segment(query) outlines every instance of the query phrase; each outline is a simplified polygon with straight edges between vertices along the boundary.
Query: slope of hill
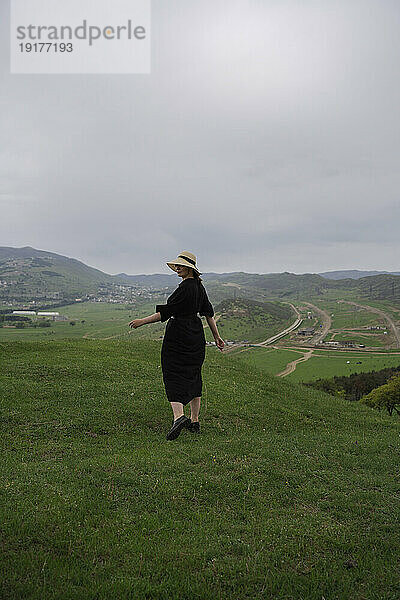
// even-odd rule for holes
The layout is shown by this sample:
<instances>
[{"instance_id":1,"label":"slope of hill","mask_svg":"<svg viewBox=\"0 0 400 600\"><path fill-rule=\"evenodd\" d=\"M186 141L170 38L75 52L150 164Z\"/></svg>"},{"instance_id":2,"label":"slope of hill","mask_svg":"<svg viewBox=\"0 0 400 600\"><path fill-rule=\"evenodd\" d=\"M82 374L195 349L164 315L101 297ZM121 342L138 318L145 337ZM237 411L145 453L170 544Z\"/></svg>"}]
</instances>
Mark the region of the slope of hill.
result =
<instances>
[{"instance_id":1,"label":"slope of hill","mask_svg":"<svg viewBox=\"0 0 400 600\"><path fill-rule=\"evenodd\" d=\"M216 305L215 312L219 315L218 324L220 333L225 339L234 340L262 341L284 329L294 320L295 316L293 312L289 306L276 302L260 302L248 299L241 298L239 299L227 299ZM208 338L212 339L210 333Z\"/></svg>"},{"instance_id":2,"label":"slope of hill","mask_svg":"<svg viewBox=\"0 0 400 600\"><path fill-rule=\"evenodd\" d=\"M146 287L159 289L168 286L174 286L174 284L181 282L177 275L172 273L170 274L150 274L128 275L124 273L120 273L112 277L124 283L131 285L137 285L142 287Z\"/></svg>"},{"instance_id":3,"label":"slope of hill","mask_svg":"<svg viewBox=\"0 0 400 600\"><path fill-rule=\"evenodd\" d=\"M174 274L130 275L123 273L116 275L110 275L87 265L78 260L53 253L34 249L29 247L21 248L0 247L0 294L3 299L11 298L44 297L65 298L69 299L86 294L95 293L100 286L111 288L114 284L126 284L135 287L157 289L166 288L171 291L181 280ZM261 301L266 298L287 299L298 297L321 296L337 289L340 293L344 290L369 299L391 299L400 300L400 276L388 274L352 279L328 279L317 274L306 274L298 275L287 272L281 273L261 274L238 272L220 274L211 272L202 274L202 278L209 292L210 299L215 302L235 296Z\"/></svg>"},{"instance_id":4,"label":"slope of hill","mask_svg":"<svg viewBox=\"0 0 400 600\"><path fill-rule=\"evenodd\" d=\"M23 297L32 293L43 294L59 291L72 295L95 291L99 285L114 283L114 278L110 275L106 274L99 270L88 266L80 261L57 254L45 251L37 250L30 247L20 248L14 248L0 247L0 279L8 283L7 289L10 295L19 295Z\"/></svg>"},{"instance_id":5,"label":"slope of hill","mask_svg":"<svg viewBox=\"0 0 400 600\"><path fill-rule=\"evenodd\" d=\"M378 275L359 279L357 282L357 286L361 296L371 299L384 299L400 301L400 277L396 275L386 274Z\"/></svg>"},{"instance_id":6,"label":"slope of hill","mask_svg":"<svg viewBox=\"0 0 400 600\"><path fill-rule=\"evenodd\" d=\"M159 342L66 341L4 344L4 361L0 373L3 413L0 423L3 462L1 475L3 576L0 583L0 597L57 600L61 598L145 598L154 599L171 598L213 600L261 598L322 600L395 599L398 595L397 563L400 531L396 498L398 426L393 418L356 403L350 403L301 386L288 383L232 361L214 349L208 349L204 370L205 394L200 415L202 432L197 438L185 430L174 443L164 440L173 416L164 394L159 366Z\"/></svg>"},{"instance_id":7,"label":"slope of hill","mask_svg":"<svg viewBox=\"0 0 400 600\"><path fill-rule=\"evenodd\" d=\"M115 284L123 284L124 280L112 275L107 274L98 269L89 266L78 260L50 252L39 250L29 247L20 248L0 247L0 280L4 285L0 288L2 297L24 298L33 296L40 297L52 297L71 298L89 293L95 293L100 286L111 286Z\"/></svg>"},{"instance_id":8,"label":"slope of hill","mask_svg":"<svg viewBox=\"0 0 400 600\"><path fill-rule=\"evenodd\" d=\"M317 291L321 288L327 287L331 284L322 277L318 275L312 274L297 275L292 273L258 274L254 274L241 272L242 273L235 273L227 274L222 277L216 275L205 278L208 281L217 281L225 283L234 283L247 288L252 288L256 290L282 297L291 295L298 292L313 291Z\"/></svg>"},{"instance_id":9,"label":"slope of hill","mask_svg":"<svg viewBox=\"0 0 400 600\"><path fill-rule=\"evenodd\" d=\"M349 270L339 270L337 271L331 271L327 272L319 273L319 275L325 278L333 280L348 279L358 279L383 274L400 275L400 272L376 271L371 271Z\"/></svg>"}]
</instances>

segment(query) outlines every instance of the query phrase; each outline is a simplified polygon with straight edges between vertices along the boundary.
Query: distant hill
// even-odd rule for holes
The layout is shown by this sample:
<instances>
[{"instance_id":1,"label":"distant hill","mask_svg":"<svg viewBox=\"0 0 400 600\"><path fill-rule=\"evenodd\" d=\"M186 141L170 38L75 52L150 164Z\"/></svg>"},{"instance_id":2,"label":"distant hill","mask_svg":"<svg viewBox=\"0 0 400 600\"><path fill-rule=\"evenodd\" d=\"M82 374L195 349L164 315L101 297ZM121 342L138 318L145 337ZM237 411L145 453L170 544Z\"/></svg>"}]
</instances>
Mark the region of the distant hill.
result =
<instances>
[{"instance_id":1,"label":"distant hill","mask_svg":"<svg viewBox=\"0 0 400 600\"><path fill-rule=\"evenodd\" d=\"M218 274L205 274L203 278L211 294L218 297L224 297L228 298L237 297L244 297L262 302L265 298L292 299L300 295L321 295L323 291L331 286L331 282L316 274L309 274L299 275L291 273L258 274L239 272L237 273L229 273L222 276Z\"/></svg>"},{"instance_id":2,"label":"distant hill","mask_svg":"<svg viewBox=\"0 0 400 600\"><path fill-rule=\"evenodd\" d=\"M371 299L393 299L399 301L400 299L400 275L384 274L380 274L382 275L370 276L357 280L357 287L361 296Z\"/></svg>"},{"instance_id":3,"label":"distant hill","mask_svg":"<svg viewBox=\"0 0 400 600\"><path fill-rule=\"evenodd\" d=\"M100 285L112 284L116 281L114 277L87 265L78 260L50 252L39 250L29 247L18 248L6 247L0 247L0 280L8 283L7 288L0 288L3 297L6 289L10 296L23 298L34 294L40 297L60 293L61 297L79 295L95 292Z\"/></svg>"},{"instance_id":4,"label":"distant hill","mask_svg":"<svg viewBox=\"0 0 400 600\"><path fill-rule=\"evenodd\" d=\"M175 273L128 275L124 273L111 275L89 266L78 260L50 252L35 249L28 246L22 248L0 247L0 299L22 299L30 297L57 299L71 299L77 296L96 293L100 287L110 288L115 284L123 284L141 288L148 288L169 293L181 282ZM338 278L326 277L321 274L294 274L290 272L262 274L241 272L223 273L208 272L201 275L212 302L219 302L224 299L245 298L263 302L267 299L287 300L310 296L321 296L333 289L354 291L357 295L371 299L400 299L400 274L384 274L372 275L372 270L367 277L357 277ZM363 274L363 271L335 271L330 273L343 274Z\"/></svg>"},{"instance_id":5,"label":"distant hill","mask_svg":"<svg viewBox=\"0 0 400 600\"><path fill-rule=\"evenodd\" d=\"M218 325L221 335L230 340L235 340L262 341L284 329L294 320L295 316L292 310L288 305L277 302L261 302L249 299L240 298L235 300L230 299L224 300L215 306L215 311L218 316Z\"/></svg>"},{"instance_id":6,"label":"distant hill","mask_svg":"<svg viewBox=\"0 0 400 600\"><path fill-rule=\"evenodd\" d=\"M207 288L217 297L224 296L228 298L233 296L250 298L261 301L267 297L287 300L310 296L322 296L332 290L347 290L362 298L367 298L372 300L380 299L400 300L400 275L383 274L355 279L350 278L334 280L327 279L317 274L307 274L299 275L286 272L275 274L252 274L242 273L228 274L222 278L217 275L203 277L207 283Z\"/></svg>"},{"instance_id":7,"label":"distant hill","mask_svg":"<svg viewBox=\"0 0 400 600\"><path fill-rule=\"evenodd\" d=\"M181 281L179 277L171 271L170 274L149 274L129 275L125 273L120 273L114 276L128 284L136 284L142 286L154 287L158 288L166 286L173 286ZM202 273L201 277L204 282L216 281L221 282L230 281L243 274L238 272L228 273L220 273L210 272L208 273Z\"/></svg>"},{"instance_id":8,"label":"distant hill","mask_svg":"<svg viewBox=\"0 0 400 600\"><path fill-rule=\"evenodd\" d=\"M51 252L40 250L27 246L22 248L0 247L0 281L6 282L7 286L0 287L0 297L26 298L33 296L39 297L70 298L96 292L100 286L109 286L113 284L124 284L155 289L166 288L172 290L181 282L176 274L150 274L130 275L123 273L111 275L89 266L78 260ZM277 274L258 274L241 272L221 273L202 273L202 278L213 302L234 296L236 290L240 295L262 301L265 295L280 297L290 296L299 292L317 291L319 287L328 285L327 280L315 274L297 275L289 273Z\"/></svg>"},{"instance_id":9,"label":"distant hill","mask_svg":"<svg viewBox=\"0 0 400 600\"><path fill-rule=\"evenodd\" d=\"M112 277L119 280L129 285L136 285L141 287L160 288L168 286L172 286L176 283L181 282L177 275L172 273L171 270L171 274L152 274L148 275L144 274L134 275L128 275L124 273L120 273Z\"/></svg>"},{"instance_id":10,"label":"distant hill","mask_svg":"<svg viewBox=\"0 0 400 600\"><path fill-rule=\"evenodd\" d=\"M349 270L331 271L327 272L319 273L319 275L327 279L335 280L346 279L358 279L366 277L379 275L384 274L396 275L399 276L400 272L376 271L371 271Z\"/></svg>"}]
</instances>

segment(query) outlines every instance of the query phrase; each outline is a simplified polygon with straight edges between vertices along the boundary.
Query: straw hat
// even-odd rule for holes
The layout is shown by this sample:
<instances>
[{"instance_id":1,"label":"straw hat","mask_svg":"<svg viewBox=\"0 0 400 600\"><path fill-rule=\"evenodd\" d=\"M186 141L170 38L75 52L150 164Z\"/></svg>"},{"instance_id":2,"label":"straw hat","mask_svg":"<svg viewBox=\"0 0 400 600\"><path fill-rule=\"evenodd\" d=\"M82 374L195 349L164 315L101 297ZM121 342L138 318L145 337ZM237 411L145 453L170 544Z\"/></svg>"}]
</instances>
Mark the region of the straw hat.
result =
<instances>
[{"instance_id":1,"label":"straw hat","mask_svg":"<svg viewBox=\"0 0 400 600\"><path fill-rule=\"evenodd\" d=\"M190 252L186 251L182 251L179 255L176 260L166 263L172 270L176 271L175 265L180 265L191 268L195 271L200 275L202 274L199 271L196 266L196 256Z\"/></svg>"}]
</instances>

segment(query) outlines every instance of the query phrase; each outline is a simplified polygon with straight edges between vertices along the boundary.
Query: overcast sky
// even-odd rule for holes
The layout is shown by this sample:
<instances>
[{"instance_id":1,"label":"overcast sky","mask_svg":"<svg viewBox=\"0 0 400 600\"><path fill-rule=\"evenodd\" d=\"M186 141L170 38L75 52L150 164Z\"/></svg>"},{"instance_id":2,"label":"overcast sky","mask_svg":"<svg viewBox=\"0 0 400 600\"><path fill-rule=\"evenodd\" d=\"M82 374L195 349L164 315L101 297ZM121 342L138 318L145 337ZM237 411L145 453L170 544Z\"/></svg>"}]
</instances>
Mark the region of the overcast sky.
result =
<instances>
[{"instance_id":1,"label":"overcast sky","mask_svg":"<svg viewBox=\"0 0 400 600\"><path fill-rule=\"evenodd\" d=\"M0 127L0 246L29 246L70 256L109 273L168 273L166 262L185 249L197 254L200 271L294 272L299 273L350 268L400 271L400 171L399 166L400 144L400 0L152 0L152 72L148 75L11 75L9 63L9 0L1 0Z\"/></svg>"}]
</instances>

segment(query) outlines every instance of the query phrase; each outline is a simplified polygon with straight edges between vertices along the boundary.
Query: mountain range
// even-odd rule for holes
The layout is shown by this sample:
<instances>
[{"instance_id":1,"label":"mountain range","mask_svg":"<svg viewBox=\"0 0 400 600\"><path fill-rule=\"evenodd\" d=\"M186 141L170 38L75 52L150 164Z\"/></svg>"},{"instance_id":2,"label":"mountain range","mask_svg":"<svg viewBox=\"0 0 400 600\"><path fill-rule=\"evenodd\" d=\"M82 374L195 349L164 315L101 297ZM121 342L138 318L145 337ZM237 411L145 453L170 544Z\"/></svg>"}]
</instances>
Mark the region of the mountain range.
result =
<instances>
[{"instance_id":1,"label":"mountain range","mask_svg":"<svg viewBox=\"0 0 400 600\"><path fill-rule=\"evenodd\" d=\"M95 294L101 287L109 289L116 285L127 285L138 288L165 289L174 288L179 280L176 274L129 275L122 273L111 275L89 266L78 260L51 252L35 249L28 246L22 248L0 247L0 298L11 297L26 298L30 296L42 297L69 298L86 294ZM267 296L279 298L289 298L299 294L319 294L330 288L345 288L356 289L363 295L374 297L400 297L400 272L393 273L374 271L343 270L320 273L294 274L289 272L279 273L259 274L242 272L220 273L208 272L201 275L212 297L219 300L237 295L263 300Z\"/></svg>"}]
</instances>

